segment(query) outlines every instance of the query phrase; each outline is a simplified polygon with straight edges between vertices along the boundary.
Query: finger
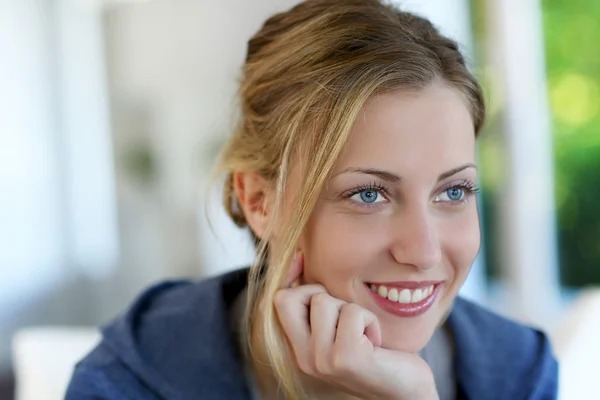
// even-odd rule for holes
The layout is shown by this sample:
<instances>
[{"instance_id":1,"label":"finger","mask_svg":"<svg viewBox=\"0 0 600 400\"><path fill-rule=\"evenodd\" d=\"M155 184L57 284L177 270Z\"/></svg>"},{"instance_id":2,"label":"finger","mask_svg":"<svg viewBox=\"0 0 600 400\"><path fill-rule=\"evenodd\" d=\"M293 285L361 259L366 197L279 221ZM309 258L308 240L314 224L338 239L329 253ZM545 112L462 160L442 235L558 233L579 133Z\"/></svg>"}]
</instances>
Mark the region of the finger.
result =
<instances>
[{"instance_id":1,"label":"finger","mask_svg":"<svg viewBox=\"0 0 600 400\"><path fill-rule=\"evenodd\" d=\"M300 278L303 272L303 256L301 252L297 250L293 257L285 280L282 288L298 287Z\"/></svg>"},{"instance_id":2,"label":"finger","mask_svg":"<svg viewBox=\"0 0 600 400\"><path fill-rule=\"evenodd\" d=\"M319 293L312 296L310 307L311 344L315 357L326 356L329 354L335 340L338 320L342 308L347 302L333 297L327 293Z\"/></svg>"},{"instance_id":3,"label":"finger","mask_svg":"<svg viewBox=\"0 0 600 400\"><path fill-rule=\"evenodd\" d=\"M338 323L338 327L335 340L336 344L348 349L360 343L365 335L374 347L380 347L382 342L380 326L377 317L371 312L354 303L350 303L343 306L340 312Z\"/></svg>"},{"instance_id":4,"label":"finger","mask_svg":"<svg viewBox=\"0 0 600 400\"><path fill-rule=\"evenodd\" d=\"M297 358L304 353L308 353L308 347L310 343L309 307L312 296L316 294L326 292L325 288L321 285L305 285L294 289L283 289L277 292L275 296L274 303L278 318L281 324L285 334Z\"/></svg>"}]
</instances>

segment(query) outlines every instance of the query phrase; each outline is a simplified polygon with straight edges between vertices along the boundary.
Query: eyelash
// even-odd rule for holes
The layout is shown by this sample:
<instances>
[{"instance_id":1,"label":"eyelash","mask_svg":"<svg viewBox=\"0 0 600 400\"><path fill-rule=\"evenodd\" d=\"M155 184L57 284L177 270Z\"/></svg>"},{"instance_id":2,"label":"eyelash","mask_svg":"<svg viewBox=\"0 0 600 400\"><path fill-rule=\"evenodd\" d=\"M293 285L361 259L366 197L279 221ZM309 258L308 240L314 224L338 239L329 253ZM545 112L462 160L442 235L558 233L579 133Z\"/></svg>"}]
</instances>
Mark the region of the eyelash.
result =
<instances>
[{"instance_id":1,"label":"eyelash","mask_svg":"<svg viewBox=\"0 0 600 400\"><path fill-rule=\"evenodd\" d=\"M468 198L479 193L480 189L478 185L473 182L469 180L463 180L457 183L450 183L444 186L438 193L443 193L451 189L455 189L456 188L461 189L466 193L463 200L447 202L445 203L450 203L451 205L464 203L464 202L468 201Z\"/></svg>"},{"instance_id":2,"label":"eyelash","mask_svg":"<svg viewBox=\"0 0 600 400\"><path fill-rule=\"evenodd\" d=\"M480 192L480 187L470 180L463 180L457 183L450 183L444 186L438 193L443 193L451 189L462 189L465 193L463 200L445 202L454 205L465 203L469 198ZM355 195L365 191L374 191L379 193L385 197L389 197L389 191L387 187L378 183L374 182L367 185L360 185L343 193L340 197L348 200ZM360 207L366 208L368 209L380 206L380 203L361 203L352 201L352 203Z\"/></svg>"},{"instance_id":3,"label":"eyelash","mask_svg":"<svg viewBox=\"0 0 600 400\"><path fill-rule=\"evenodd\" d=\"M380 203L360 203L355 201L351 201L350 198L362 192L367 191L374 191L379 193L385 197L389 197L389 191L387 187L378 183L374 182L367 185L360 185L352 189L342 193L341 197L350 201L357 206L369 209L380 206Z\"/></svg>"}]
</instances>

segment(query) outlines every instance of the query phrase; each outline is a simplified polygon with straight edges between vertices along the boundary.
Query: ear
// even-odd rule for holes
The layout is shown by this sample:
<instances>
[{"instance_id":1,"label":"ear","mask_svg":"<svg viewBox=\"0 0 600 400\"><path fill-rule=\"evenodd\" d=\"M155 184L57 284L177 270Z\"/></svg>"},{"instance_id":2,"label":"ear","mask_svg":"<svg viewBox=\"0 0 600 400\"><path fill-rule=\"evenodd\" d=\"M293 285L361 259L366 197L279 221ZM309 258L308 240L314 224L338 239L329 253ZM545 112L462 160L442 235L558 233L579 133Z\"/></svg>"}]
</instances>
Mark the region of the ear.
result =
<instances>
[{"instance_id":1,"label":"ear","mask_svg":"<svg viewBox=\"0 0 600 400\"><path fill-rule=\"evenodd\" d=\"M233 185L236 196L249 226L257 237L262 239L266 232L271 216L270 210L271 206L268 190L268 182L256 172L235 172L233 176Z\"/></svg>"}]
</instances>

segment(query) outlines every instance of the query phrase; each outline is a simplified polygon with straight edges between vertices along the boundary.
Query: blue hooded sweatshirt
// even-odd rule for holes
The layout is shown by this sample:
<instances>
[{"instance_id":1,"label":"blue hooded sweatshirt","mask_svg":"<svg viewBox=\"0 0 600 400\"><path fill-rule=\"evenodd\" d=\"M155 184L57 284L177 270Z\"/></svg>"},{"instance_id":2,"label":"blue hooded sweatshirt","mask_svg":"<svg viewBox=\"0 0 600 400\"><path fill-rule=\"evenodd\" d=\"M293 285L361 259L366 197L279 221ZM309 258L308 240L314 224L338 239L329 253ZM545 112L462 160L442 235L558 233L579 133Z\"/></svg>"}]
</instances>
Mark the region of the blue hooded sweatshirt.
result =
<instances>
[{"instance_id":1,"label":"blue hooded sweatshirt","mask_svg":"<svg viewBox=\"0 0 600 400\"><path fill-rule=\"evenodd\" d=\"M210 399L251 400L252 396L245 378L244 365L230 321L230 313L233 302L244 289L247 281L247 270L241 270L198 282L178 281L159 284L143 293L126 313L104 328L102 342L77 365L67 392L66 400L187 400ZM460 298L455 303L448 320L454 346L454 370L457 387L457 399L488 400L548 400L557 398L558 367L546 337L540 332L502 318Z\"/></svg>"}]
</instances>

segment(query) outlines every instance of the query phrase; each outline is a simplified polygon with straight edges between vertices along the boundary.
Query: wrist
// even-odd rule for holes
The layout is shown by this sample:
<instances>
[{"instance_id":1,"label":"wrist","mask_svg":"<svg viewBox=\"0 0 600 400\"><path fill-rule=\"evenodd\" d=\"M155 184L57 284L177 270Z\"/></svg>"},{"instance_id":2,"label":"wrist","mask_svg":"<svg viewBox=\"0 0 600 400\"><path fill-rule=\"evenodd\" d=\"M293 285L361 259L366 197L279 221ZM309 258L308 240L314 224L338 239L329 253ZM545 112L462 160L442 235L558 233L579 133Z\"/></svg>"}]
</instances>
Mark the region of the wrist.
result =
<instances>
[{"instance_id":1,"label":"wrist","mask_svg":"<svg viewBox=\"0 0 600 400\"><path fill-rule=\"evenodd\" d=\"M437 390L433 389L433 390L416 393L410 395L398 396L399 395L381 396L377 397L377 400L440 400ZM373 400L373 397L361 397L360 400Z\"/></svg>"},{"instance_id":2,"label":"wrist","mask_svg":"<svg viewBox=\"0 0 600 400\"><path fill-rule=\"evenodd\" d=\"M424 392L417 393L412 396L401 399L404 400L439 400L439 396L437 392L437 390L434 385L434 387L433 388L426 390L422 391Z\"/></svg>"},{"instance_id":3,"label":"wrist","mask_svg":"<svg viewBox=\"0 0 600 400\"><path fill-rule=\"evenodd\" d=\"M410 394L406 394L402 396L390 396L384 400L438 400L440 399L435 386L432 388L424 388L423 390L419 390L415 392Z\"/></svg>"}]
</instances>

